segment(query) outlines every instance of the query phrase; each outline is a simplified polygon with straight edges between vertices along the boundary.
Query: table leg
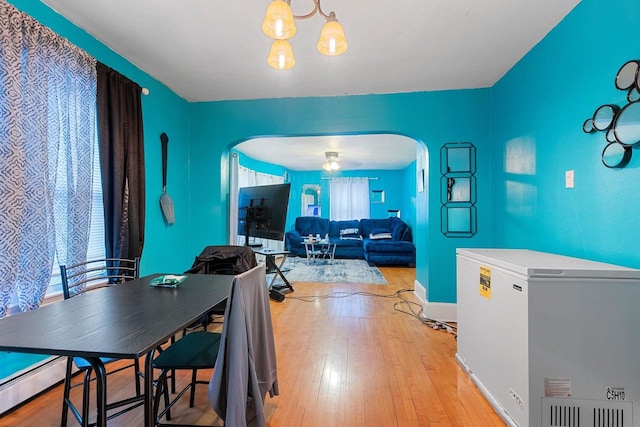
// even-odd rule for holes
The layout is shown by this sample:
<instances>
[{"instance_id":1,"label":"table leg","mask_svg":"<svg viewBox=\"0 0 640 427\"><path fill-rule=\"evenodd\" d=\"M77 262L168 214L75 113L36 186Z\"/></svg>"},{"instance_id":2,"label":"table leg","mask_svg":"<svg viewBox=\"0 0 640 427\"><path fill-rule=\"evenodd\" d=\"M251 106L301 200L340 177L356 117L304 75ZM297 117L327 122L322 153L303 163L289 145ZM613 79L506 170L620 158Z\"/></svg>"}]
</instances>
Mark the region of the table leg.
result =
<instances>
[{"instance_id":1,"label":"table leg","mask_svg":"<svg viewBox=\"0 0 640 427\"><path fill-rule=\"evenodd\" d=\"M145 356L144 379L144 427L153 427L155 423L153 411L153 406L154 402L153 395L153 372L152 363L155 351L154 349Z\"/></svg>"},{"instance_id":2,"label":"table leg","mask_svg":"<svg viewBox=\"0 0 640 427\"><path fill-rule=\"evenodd\" d=\"M97 408L96 427L106 427L107 422L106 399L107 392L106 375L106 370L103 363L99 357L92 358L88 357L86 359L92 367L96 376L96 402Z\"/></svg>"}]
</instances>

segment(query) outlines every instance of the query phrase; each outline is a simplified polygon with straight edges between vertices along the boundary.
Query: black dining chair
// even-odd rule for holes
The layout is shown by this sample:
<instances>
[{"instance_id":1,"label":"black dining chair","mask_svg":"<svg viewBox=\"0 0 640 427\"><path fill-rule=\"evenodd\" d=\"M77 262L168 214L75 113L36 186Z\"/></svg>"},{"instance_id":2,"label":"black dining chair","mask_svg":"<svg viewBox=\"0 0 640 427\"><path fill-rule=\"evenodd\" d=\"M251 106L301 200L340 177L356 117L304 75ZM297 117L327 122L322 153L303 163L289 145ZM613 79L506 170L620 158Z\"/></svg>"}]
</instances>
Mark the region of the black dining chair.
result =
<instances>
[{"instance_id":1,"label":"black dining chair","mask_svg":"<svg viewBox=\"0 0 640 427\"><path fill-rule=\"evenodd\" d=\"M215 274L234 275L243 273L257 266L257 261L255 253L251 247L235 245L219 245L205 247L198 256L196 256L191 268L184 272L187 274ZM226 304L226 299L218 304L205 314L197 326L201 326L206 330L208 324L215 321L216 316L223 316Z\"/></svg>"},{"instance_id":2,"label":"black dining chair","mask_svg":"<svg viewBox=\"0 0 640 427\"><path fill-rule=\"evenodd\" d=\"M184 272L186 274L211 274L236 275L248 271L257 266L256 254L251 247L235 245L215 245L205 247L200 254L196 256L191 268ZM223 319L227 300L224 299L201 317L198 321L186 328L183 332L183 337L187 332L203 329L205 332L211 323L223 323L219 319ZM175 376L173 371L168 375L171 380L171 392L175 394ZM197 374L197 369L194 369L192 376L195 378ZM171 337L171 344L175 343L175 337Z\"/></svg>"},{"instance_id":3,"label":"black dining chair","mask_svg":"<svg viewBox=\"0 0 640 427\"><path fill-rule=\"evenodd\" d=\"M72 265L60 265L63 295L65 299L80 297L85 293L97 289L109 286L116 286L128 281L139 277L139 259L104 258L84 262ZM67 426L69 409L81 426L89 426L89 400L90 384L95 378L92 367L86 360L79 358L67 357L66 372L64 383L61 426ZM107 371L107 375L130 368L134 368L135 384L135 396L115 402L107 404L107 411L122 408L119 412L108 415L107 420L144 404L144 397L141 391L140 380L143 374L140 370L139 361L136 357L132 363ZM80 410L73 403L70 396L72 388L83 386L82 403ZM73 383L72 379L74 375L73 370L74 364L83 377L83 382ZM120 360L111 358L101 358L102 362L107 365Z\"/></svg>"},{"instance_id":4,"label":"black dining chair","mask_svg":"<svg viewBox=\"0 0 640 427\"><path fill-rule=\"evenodd\" d=\"M246 272L236 275L231 286L225 312L222 333L202 331L191 332L175 342L156 357L152 363L153 367L160 370L154 401L154 416L157 427L173 425L162 421L164 417L167 421L171 421L171 409L184 394L190 392L190 407L194 407L196 384L210 384L210 380L198 380L194 373L199 369L215 369L224 357L235 351L238 358L246 361L255 356L242 349L247 347L241 340L230 340L231 333L242 330L242 320L260 313L269 315L256 317L263 327L254 330L261 337L255 340L258 351L263 351L262 343L271 340L270 350L258 355L258 365L262 367L261 361L266 353L273 361L273 381L277 393L277 381L275 377L275 351L273 351L273 337L270 313L268 306L269 300L264 263ZM192 370L192 376L190 381L170 402L167 378L173 370ZM257 397L260 391L252 389L248 392ZM160 411L161 400L164 400L164 407ZM179 426L196 426L182 423ZM228 423L224 425L233 426L238 424ZM244 352L244 357L239 353Z\"/></svg>"}]
</instances>

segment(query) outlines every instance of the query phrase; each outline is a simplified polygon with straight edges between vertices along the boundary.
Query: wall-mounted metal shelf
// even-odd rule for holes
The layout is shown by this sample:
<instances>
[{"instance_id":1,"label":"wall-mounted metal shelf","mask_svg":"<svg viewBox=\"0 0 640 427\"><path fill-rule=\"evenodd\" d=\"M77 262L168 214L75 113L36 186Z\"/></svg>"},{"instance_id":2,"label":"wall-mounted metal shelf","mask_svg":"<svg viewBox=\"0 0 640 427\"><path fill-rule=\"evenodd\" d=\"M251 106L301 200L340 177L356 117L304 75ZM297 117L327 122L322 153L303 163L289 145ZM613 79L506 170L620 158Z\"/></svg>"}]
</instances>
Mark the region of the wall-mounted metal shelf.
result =
<instances>
[{"instance_id":1,"label":"wall-mounted metal shelf","mask_svg":"<svg viewBox=\"0 0 640 427\"><path fill-rule=\"evenodd\" d=\"M476 185L476 150L473 144L466 142L444 144L441 150L441 232L448 237L472 237L477 231Z\"/></svg>"}]
</instances>

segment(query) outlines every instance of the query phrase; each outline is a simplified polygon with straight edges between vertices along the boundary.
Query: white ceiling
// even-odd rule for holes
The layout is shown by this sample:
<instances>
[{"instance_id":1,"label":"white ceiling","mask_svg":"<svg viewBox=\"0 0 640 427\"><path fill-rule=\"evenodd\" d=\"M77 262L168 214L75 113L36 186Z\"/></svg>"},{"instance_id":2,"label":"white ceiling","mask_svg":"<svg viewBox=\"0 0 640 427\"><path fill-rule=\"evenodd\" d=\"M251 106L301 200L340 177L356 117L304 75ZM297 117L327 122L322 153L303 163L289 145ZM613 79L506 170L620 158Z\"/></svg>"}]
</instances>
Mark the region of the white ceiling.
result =
<instances>
[{"instance_id":1,"label":"white ceiling","mask_svg":"<svg viewBox=\"0 0 640 427\"><path fill-rule=\"evenodd\" d=\"M272 41L261 32L261 22L270 0L90 0L40 0L189 101L240 100L248 99L390 93L490 87L497 81L563 18L581 0L322 0L321 4L326 14L334 10L345 31L350 49L339 57L326 57L316 52L315 45L324 21L319 15L297 22L298 34L291 40L297 64L293 69L284 71L270 68L265 61ZM324 152L331 149L339 152L344 169L399 169L415 159L415 141L395 135L366 135L342 137L263 139L246 142L237 148L253 158L282 165L293 170L316 170L324 159ZM312 0L292 0L293 14L304 15L313 8Z\"/></svg>"},{"instance_id":2,"label":"white ceiling","mask_svg":"<svg viewBox=\"0 0 640 427\"><path fill-rule=\"evenodd\" d=\"M325 151L334 151L339 153L338 160L342 170L398 170L403 169L416 159L417 145L416 141L410 138L398 135L384 134L367 134L361 135L280 138L259 138L240 143L235 148L250 157L270 163L281 165L291 170L303 171L316 170L322 170L321 166L326 160Z\"/></svg>"},{"instance_id":3,"label":"white ceiling","mask_svg":"<svg viewBox=\"0 0 640 427\"><path fill-rule=\"evenodd\" d=\"M90 0L41 0L187 100L203 101L407 92L490 87L498 80L561 20L581 0L321 0L325 12L333 11L345 30L350 49L339 57L326 57L316 52L315 45L324 21L319 15L297 22L298 32L291 41L298 64L292 69L284 71L270 68L265 61L272 41L261 32L261 22L270 0ZM292 0L293 14L302 15L312 10L312 0Z\"/></svg>"}]
</instances>

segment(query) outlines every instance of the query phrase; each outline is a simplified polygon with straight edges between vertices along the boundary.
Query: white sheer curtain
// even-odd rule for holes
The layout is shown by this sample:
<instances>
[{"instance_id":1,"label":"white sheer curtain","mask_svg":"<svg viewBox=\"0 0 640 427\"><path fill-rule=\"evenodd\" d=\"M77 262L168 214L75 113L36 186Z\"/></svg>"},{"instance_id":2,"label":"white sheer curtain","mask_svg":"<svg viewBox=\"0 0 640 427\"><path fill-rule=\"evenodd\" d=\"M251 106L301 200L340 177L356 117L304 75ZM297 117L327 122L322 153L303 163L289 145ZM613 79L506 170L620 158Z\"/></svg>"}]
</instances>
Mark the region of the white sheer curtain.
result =
<instances>
[{"instance_id":1,"label":"white sheer curtain","mask_svg":"<svg viewBox=\"0 0 640 427\"><path fill-rule=\"evenodd\" d=\"M278 184L284 183L284 177L276 175L262 173L239 165L237 153L233 153L231 157L230 174L230 233L229 240L230 244L244 245L244 235L239 235L238 224L238 193L240 188L245 187ZM266 248L281 250L284 248L284 242L257 238L252 238L251 244L260 244Z\"/></svg>"},{"instance_id":2,"label":"white sheer curtain","mask_svg":"<svg viewBox=\"0 0 640 427\"><path fill-rule=\"evenodd\" d=\"M369 183L369 178L335 178L330 180L330 220L347 220L369 218L370 214Z\"/></svg>"}]
</instances>

